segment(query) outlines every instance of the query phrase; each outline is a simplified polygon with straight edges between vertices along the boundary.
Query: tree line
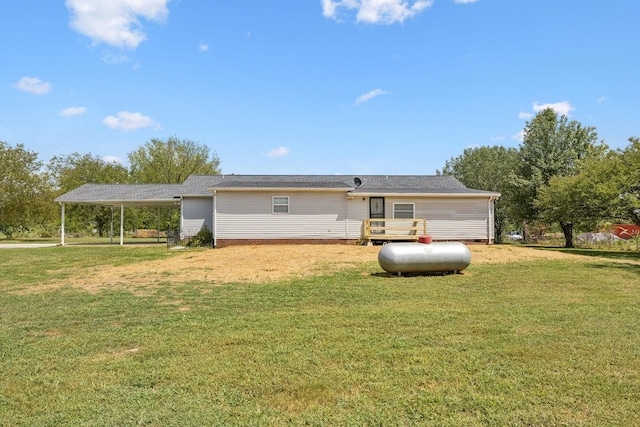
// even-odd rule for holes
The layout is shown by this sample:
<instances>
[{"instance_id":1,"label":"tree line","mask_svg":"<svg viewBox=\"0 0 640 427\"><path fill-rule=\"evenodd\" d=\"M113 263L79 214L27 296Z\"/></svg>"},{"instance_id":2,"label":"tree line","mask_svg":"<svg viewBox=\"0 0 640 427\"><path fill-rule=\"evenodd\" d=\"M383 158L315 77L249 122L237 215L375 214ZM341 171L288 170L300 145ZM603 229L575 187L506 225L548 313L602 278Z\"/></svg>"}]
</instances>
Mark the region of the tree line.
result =
<instances>
[{"instance_id":1,"label":"tree line","mask_svg":"<svg viewBox=\"0 0 640 427\"><path fill-rule=\"evenodd\" d=\"M136 183L143 184L153 183L180 184L191 174L219 174L220 159L207 146L194 141L171 137L166 139L152 139L128 154L129 166L106 161L95 155L75 152L64 156L55 156L47 162L39 160L37 153L19 144L12 146L0 140L0 224L0 232L8 237L47 237L57 234L60 223L60 209L54 201L56 197L87 183L118 184ZM66 208L65 230L72 233L104 235L112 221L112 208L92 206L73 205ZM127 213L127 229L148 228L158 228L158 214L150 209L137 208ZM164 229L177 221L177 212L165 212L162 219Z\"/></svg>"},{"instance_id":2,"label":"tree line","mask_svg":"<svg viewBox=\"0 0 640 427\"><path fill-rule=\"evenodd\" d=\"M577 231L593 231L612 223L632 223L640 226L640 137L629 137L629 144L625 149L612 150L604 142L599 141L595 127L586 127L564 115L558 115L553 109L544 109L525 125L523 140L518 148L509 148L497 145L466 149L460 156L451 158L439 173L453 175L469 188L500 192L502 196L495 204L495 219L496 241L500 240L508 228L521 229L527 239L530 234L541 233L556 223L562 232L566 247L574 247L573 235Z\"/></svg>"},{"instance_id":3,"label":"tree line","mask_svg":"<svg viewBox=\"0 0 640 427\"><path fill-rule=\"evenodd\" d=\"M502 195L495 205L495 223L496 241L500 242L507 229L520 229L527 236L541 233L555 223L564 235L566 247L572 247L574 231L592 231L614 222L640 224L640 137L631 137L626 148L614 151L598 139L596 130L546 108L525 124L522 143L518 147L488 146L466 149L461 155L451 158L437 174L453 175L469 188L498 192ZM181 183L191 174L219 174L220 159L206 146L193 141L171 137L165 140L153 139L128 154L129 166L108 162L91 154L74 153L64 156L55 156L47 162L40 161L37 154L20 144L13 146L0 141L0 232L9 237L22 237L55 235L60 224L59 211L53 199L86 183ZM111 208L75 205L67 207L65 228L71 232L104 234L112 220ZM157 214L148 209L132 209L127 216L127 229L169 227L178 223L178 212L166 213L159 226Z\"/></svg>"}]
</instances>

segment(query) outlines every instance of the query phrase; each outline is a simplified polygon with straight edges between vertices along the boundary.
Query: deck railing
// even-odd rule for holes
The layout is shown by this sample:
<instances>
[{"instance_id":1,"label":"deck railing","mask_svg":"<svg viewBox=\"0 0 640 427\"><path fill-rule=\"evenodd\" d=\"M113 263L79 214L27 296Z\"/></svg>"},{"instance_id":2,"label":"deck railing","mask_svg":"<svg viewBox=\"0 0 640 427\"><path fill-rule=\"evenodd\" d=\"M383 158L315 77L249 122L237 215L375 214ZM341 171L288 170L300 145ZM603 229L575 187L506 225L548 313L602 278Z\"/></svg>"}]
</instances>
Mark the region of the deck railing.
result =
<instances>
[{"instance_id":1,"label":"deck railing","mask_svg":"<svg viewBox=\"0 0 640 427\"><path fill-rule=\"evenodd\" d=\"M363 223L363 239L370 241L374 241L379 240L383 241L398 240L418 240L420 235L426 235L426 219L406 219L377 218L373 219L365 219Z\"/></svg>"}]
</instances>

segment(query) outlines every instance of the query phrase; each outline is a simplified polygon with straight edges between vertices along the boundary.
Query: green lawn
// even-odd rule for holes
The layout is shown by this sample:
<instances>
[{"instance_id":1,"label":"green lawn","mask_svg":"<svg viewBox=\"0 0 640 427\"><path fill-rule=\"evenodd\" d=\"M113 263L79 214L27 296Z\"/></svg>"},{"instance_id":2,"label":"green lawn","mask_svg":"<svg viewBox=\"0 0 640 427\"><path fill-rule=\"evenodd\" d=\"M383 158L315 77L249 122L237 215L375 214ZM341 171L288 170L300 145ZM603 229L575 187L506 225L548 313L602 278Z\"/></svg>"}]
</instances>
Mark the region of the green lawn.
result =
<instances>
[{"instance_id":1,"label":"green lawn","mask_svg":"<svg viewBox=\"0 0 640 427\"><path fill-rule=\"evenodd\" d=\"M389 278L375 262L328 276L258 285L236 284L216 286L203 282L157 285L153 294L139 295L124 291L83 292L70 287L42 293L16 292L50 278L63 281L77 269L97 264L118 265L152 259L170 258L174 255L162 247L74 247L0 251L0 425L177 425L430 425L623 426L640 425L640 267L633 252L613 261L584 255L576 260L552 260L500 265L473 264L461 275Z\"/></svg>"}]
</instances>

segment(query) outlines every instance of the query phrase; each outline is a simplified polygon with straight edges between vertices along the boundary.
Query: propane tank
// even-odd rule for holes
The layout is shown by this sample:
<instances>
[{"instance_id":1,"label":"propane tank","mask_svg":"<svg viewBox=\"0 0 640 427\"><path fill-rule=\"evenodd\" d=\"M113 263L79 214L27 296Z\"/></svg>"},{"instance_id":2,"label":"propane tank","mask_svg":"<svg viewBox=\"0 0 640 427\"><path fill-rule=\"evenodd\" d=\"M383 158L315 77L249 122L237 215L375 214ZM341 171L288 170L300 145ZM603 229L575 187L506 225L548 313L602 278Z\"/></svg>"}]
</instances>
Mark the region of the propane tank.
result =
<instances>
[{"instance_id":1,"label":"propane tank","mask_svg":"<svg viewBox=\"0 0 640 427\"><path fill-rule=\"evenodd\" d=\"M465 269L471 263L471 253L469 249L465 244L458 242L436 242L431 244L415 243L390 243L383 246L379 253L378 258L379 263L382 268L389 273L401 275L403 273L450 272L456 273Z\"/></svg>"}]
</instances>

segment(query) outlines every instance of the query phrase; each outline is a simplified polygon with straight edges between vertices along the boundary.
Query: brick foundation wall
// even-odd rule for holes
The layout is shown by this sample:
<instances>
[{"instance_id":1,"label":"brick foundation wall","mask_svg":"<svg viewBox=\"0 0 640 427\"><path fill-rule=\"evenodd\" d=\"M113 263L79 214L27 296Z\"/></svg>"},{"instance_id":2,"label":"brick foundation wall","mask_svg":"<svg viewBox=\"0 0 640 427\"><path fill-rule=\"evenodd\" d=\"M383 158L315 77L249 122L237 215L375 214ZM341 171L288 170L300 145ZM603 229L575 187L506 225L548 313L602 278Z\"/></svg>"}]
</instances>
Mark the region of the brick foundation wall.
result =
<instances>
[{"instance_id":1,"label":"brick foundation wall","mask_svg":"<svg viewBox=\"0 0 640 427\"><path fill-rule=\"evenodd\" d=\"M297 244L342 244L347 245L354 244L358 241L354 239L218 239L216 242L216 247L219 248L235 245L254 245Z\"/></svg>"},{"instance_id":2,"label":"brick foundation wall","mask_svg":"<svg viewBox=\"0 0 640 427\"><path fill-rule=\"evenodd\" d=\"M461 242L467 245L482 245L480 244L487 245L491 245L493 244L493 240L483 239L476 239L474 240L439 240L437 241L446 242ZM435 239L434 242L436 241Z\"/></svg>"},{"instance_id":3,"label":"brick foundation wall","mask_svg":"<svg viewBox=\"0 0 640 427\"><path fill-rule=\"evenodd\" d=\"M216 243L216 247L219 248L236 245L275 245L279 244L283 245L298 244L339 244L350 245L357 244L359 240L353 239L218 239ZM468 245L479 244L492 244L492 242L485 239L480 239L476 240L463 240L462 242ZM455 241L460 242L460 240L439 240L442 241Z\"/></svg>"}]
</instances>

